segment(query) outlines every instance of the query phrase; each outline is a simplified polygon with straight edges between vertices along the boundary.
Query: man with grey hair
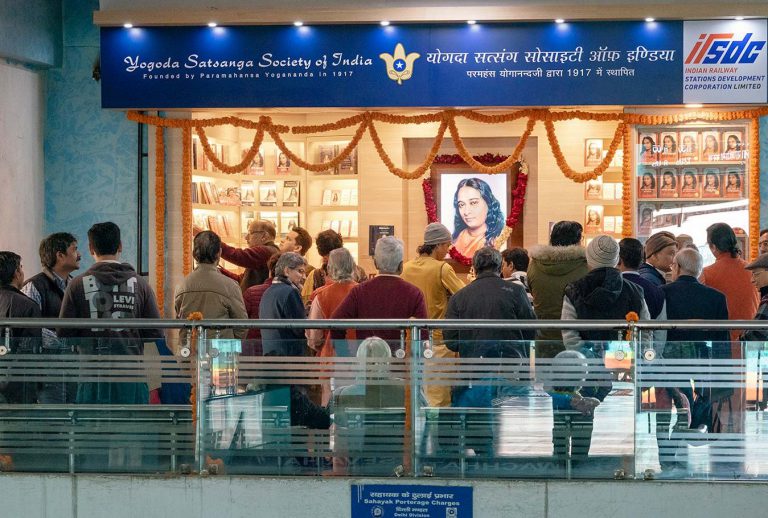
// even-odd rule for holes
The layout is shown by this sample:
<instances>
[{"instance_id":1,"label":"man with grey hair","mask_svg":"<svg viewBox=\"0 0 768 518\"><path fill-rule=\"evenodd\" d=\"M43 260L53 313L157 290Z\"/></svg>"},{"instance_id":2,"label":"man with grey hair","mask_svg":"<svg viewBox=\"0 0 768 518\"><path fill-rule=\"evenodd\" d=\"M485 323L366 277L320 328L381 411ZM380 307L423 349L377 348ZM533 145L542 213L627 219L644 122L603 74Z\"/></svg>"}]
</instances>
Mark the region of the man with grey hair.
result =
<instances>
[{"instance_id":1,"label":"man with grey hair","mask_svg":"<svg viewBox=\"0 0 768 518\"><path fill-rule=\"evenodd\" d=\"M195 236L193 243L193 256L198 266L186 277L176 289L174 303L177 318L186 319L192 312L201 312L205 319L248 319L241 291L235 281L221 274L217 269L221 256L221 238L213 231L202 231ZM248 329L223 329L220 334L221 338L244 339ZM179 335L182 341L186 338L186 331L182 330Z\"/></svg>"},{"instance_id":2,"label":"man with grey hair","mask_svg":"<svg viewBox=\"0 0 768 518\"><path fill-rule=\"evenodd\" d=\"M281 255L275 266L275 277L271 286L264 294L259 305L259 320L300 320L305 319L305 312L300 293L301 287L306 277L306 261L299 253L289 252ZM264 356L303 356L305 352L304 329L261 329L263 352Z\"/></svg>"},{"instance_id":3,"label":"man with grey hair","mask_svg":"<svg viewBox=\"0 0 768 518\"><path fill-rule=\"evenodd\" d=\"M446 319L536 320L536 318L524 288L520 285L508 282L501 278L502 256L500 252L492 247L486 246L477 251L473 257L473 265L477 279L453 295L448 304ZM444 334L447 347L451 350L457 352L461 358L500 357L527 357L527 344L523 345L520 340L534 340L535 330L526 331L499 329L471 328L473 329L445 329Z\"/></svg>"},{"instance_id":4,"label":"man with grey hair","mask_svg":"<svg viewBox=\"0 0 768 518\"><path fill-rule=\"evenodd\" d=\"M676 253L671 264L672 282L661 286L666 302L667 316L668 320L728 320L728 308L724 294L699 282L703 266L702 256L697 250L686 248ZM667 359L730 359L730 335L727 329L709 330L700 327L699 329L670 329L667 334L667 343L663 350L663 357ZM712 411L713 396L712 389L708 387L696 387L695 392L688 386L678 390L687 397L689 405L709 409L709 411L692 413L691 428L697 429L704 425L709 432L719 432L715 427L715 420L704 421L697 416L709 415L713 417L717 413ZM680 446L674 436L669 436L669 416L665 413L657 413L657 437L660 453L660 464L663 471L669 471L681 467L675 459L675 452ZM657 399L664 382L660 380L657 389ZM730 395L719 390L725 399ZM711 342L712 346L711 352L706 342ZM675 401L676 407L681 404Z\"/></svg>"},{"instance_id":5,"label":"man with grey hair","mask_svg":"<svg viewBox=\"0 0 768 518\"><path fill-rule=\"evenodd\" d=\"M422 293L417 287L400 278L398 274L402 273L404 247L402 241L392 236L387 236L378 240L375 247L374 262L379 273L375 278L354 287L341 304L332 314L332 319L407 319L412 318L423 319L427 318L426 302ZM379 331L367 330L357 330L356 335L359 340L376 335L388 341L393 351L400 347L400 332L396 330ZM334 344L340 345L345 334L343 330L331 332Z\"/></svg>"}]
</instances>

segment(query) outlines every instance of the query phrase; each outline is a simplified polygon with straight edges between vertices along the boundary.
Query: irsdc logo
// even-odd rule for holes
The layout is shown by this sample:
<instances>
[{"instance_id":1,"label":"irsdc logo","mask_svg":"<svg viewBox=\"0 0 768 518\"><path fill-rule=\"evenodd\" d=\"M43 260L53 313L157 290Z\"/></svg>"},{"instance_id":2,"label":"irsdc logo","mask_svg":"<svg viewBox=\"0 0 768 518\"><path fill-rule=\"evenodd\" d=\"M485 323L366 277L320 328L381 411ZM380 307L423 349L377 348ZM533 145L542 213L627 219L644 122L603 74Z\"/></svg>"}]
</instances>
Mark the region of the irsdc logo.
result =
<instances>
[{"instance_id":1,"label":"irsdc logo","mask_svg":"<svg viewBox=\"0 0 768 518\"><path fill-rule=\"evenodd\" d=\"M395 48L393 55L382 53L378 56L386 63L388 76L392 81L397 81L398 85L402 85L402 81L409 79L413 73L413 67L415 60L419 58L421 54L415 53L406 54L402 44L398 43Z\"/></svg>"},{"instance_id":2,"label":"irsdc logo","mask_svg":"<svg viewBox=\"0 0 768 518\"><path fill-rule=\"evenodd\" d=\"M735 41L733 33L718 33L714 34L702 33L699 37L685 61L685 65L706 64L750 64L755 62L766 44L766 40L752 40L753 33L747 33L743 39Z\"/></svg>"}]
</instances>

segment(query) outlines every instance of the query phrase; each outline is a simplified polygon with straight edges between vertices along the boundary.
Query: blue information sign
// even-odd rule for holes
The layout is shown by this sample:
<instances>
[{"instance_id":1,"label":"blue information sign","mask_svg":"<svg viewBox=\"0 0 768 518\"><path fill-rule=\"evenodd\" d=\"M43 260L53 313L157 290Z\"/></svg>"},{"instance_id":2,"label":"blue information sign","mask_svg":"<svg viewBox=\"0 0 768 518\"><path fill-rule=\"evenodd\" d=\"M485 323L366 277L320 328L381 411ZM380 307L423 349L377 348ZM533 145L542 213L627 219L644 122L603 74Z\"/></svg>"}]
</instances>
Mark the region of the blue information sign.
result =
<instances>
[{"instance_id":1,"label":"blue information sign","mask_svg":"<svg viewBox=\"0 0 768 518\"><path fill-rule=\"evenodd\" d=\"M651 23L638 22L594 22L574 23L412 25L383 27L366 25L295 27L273 26L106 28L101 29L102 104L106 108L310 107L397 107L601 105L649 105L682 103L683 97L683 21Z\"/></svg>"},{"instance_id":2,"label":"blue information sign","mask_svg":"<svg viewBox=\"0 0 768 518\"><path fill-rule=\"evenodd\" d=\"M465 486L400 485L351 485L351 516L355 518L369 517L374 518L471 518L473 514L472 506L473 488Z\"/></svg>"}]
</instances>

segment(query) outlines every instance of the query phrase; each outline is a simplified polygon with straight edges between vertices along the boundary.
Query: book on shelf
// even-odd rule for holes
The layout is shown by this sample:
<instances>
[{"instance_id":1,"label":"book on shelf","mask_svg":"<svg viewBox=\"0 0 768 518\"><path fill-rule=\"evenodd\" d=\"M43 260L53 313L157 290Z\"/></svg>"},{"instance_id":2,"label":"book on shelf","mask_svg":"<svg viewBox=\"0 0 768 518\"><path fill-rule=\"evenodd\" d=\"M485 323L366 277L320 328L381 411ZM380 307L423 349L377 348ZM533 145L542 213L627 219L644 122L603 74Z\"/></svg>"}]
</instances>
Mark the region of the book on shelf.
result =
<instances>
[{"instance_id":1,"label":"book on shelf","mask_svg":"<svg viewBox=\"0 0 768 518\"><path fill-rule=\"evenodd\" d=\"M276 147L276 174L281 175L285 175L290 174L291 170L292 163L289 157L280 149Z\"/></svg>"},{"instance_id":2,"label":"book on shelf","mask_svg":"<svg viewBox=\"0 0 768 518\"><path fill-rule=\"evenodd\" d=\"M359 237L358 236L358 222L356 218L355 218L351 220L350 237L355 238Z\"/></svg>"},{"instance_id":3,"label":"book on shelf","mask_svg":"<svg viewBox=\"0 0 768 518\"><path fill-rule=\"evenodd\" d=\"M585 200L598 200L603 198L603 194L604 186L602 176L591 180L588 180L585 184Z\"/></svg>"},{"instance_id":4,"label":"book on shelf","mask_svg":"<svg viewBox=\"0 0 768 518\"><path fill-rule=\"evenodd\" d=\"M241 186L241 201L242 205L247 206L251 206L255 204L255 186L253 182L244 182Z\"/></svg>"},{"instance_id":5,"label":"book on shelf","mask_svg":"<svg viewBox=\"0 0 768 518\"><path fill-rule=\"evenodd\" d=\"M341 220L339 233L344 237L350 237L351 225L351 221L349 220Z\"/></svg>"},{"instance_id":6,"label":"book on shelf","mask_svg":"<svg viewBox=\"0 0 768 518\"><path fill-rule=\"evenodd\" d=\"M621 183L615 183L614 186L614 199L615 199L619 200L623 198L623 184Z\"/></svg>"},{"instance_id":7,"label":"book on shelf","mask_svg":"<svg viewBox=\"0 0 768 518\"><path fill-rule=\"evenodd\" d=\"M341 160L337 168L338 174L344 175L353 174L357 174L357 148L353 148L348 156Z\"/></svg>"},{"instance_id":8,"label":"book on shelf","mask_svg":"<svg viewBox=\"0 0 768 518\"><path fill-rule=\"evenodd\" d=\"M335 190L331 190L331 201L330 205L333 206L337 206L341 204L341 190L337 189L333 189Z\"/></svg>"},{"instance_id":9,"label":"book on shelf","mask_svg":"<svg viewBox=\"0 0 768 518\"><path fill-rule=\"evenodd\" d=\"M277 230L278 226L278 212L260 212L259 217L260 221L269 221L274 225Z\"/></svg>"},{"instance_id":10,"label":"book on shelf","mask_svg":"<svg viewBox=\"0 0 768 518\"><path fill-rule=\"evenodd\" d=\"M282 206L298 206L300 202L300 183L296 180L287 180L282 182Z\"/></svg>"},{"instance_id":11,"label":"book on shelf","mask_svg":"<svg viewBox=\"0 0 768 518\"><path fill-rule=\"evenodd\" d=\"M277 206L276 181L260 181L259 184L259 204L262 206Z\"/></svg>"},{"instance_id":12,"label":"book on shelf","mask_svg":"<svg viewBox=\"0 0 768 518\"><path fill-rule=\"evenodd\" d=\"M317 163L321 164L325 164L330 162L335 159L338 153L338 146L331 144L319 144L317 147ZM337 174L337 169L333 168L328 170L317 173L318 174Z\"/></svg>"},{"instance_id":13,"label":"book on shelf","mask_svg":"<svg viewBox=\"0 0 768 518\"><path fill-rule=\"evenodd\" d=\"M331 223L330 228L336 232L340 234L341 224L340 220L332 220Z\"/></svg>"},{"instance_id":14,"label":"book on shelf","mask_svg":"<svg viewBox=\"0 0 768 518\"><path fill-rule=\"evenodd\" d=\"M207 215L206 228L209 230L214 232L221 237L235 237L234 224L231 215Z\"/></svg>"},{"instance_id":15,"label":"book on shelf","mask_svg":"<svg viewBox=\"0 0 768 518\"><path fill-rule=\"evenodd\" d=\"M241 199L241 188L236 186L221 189L219 196L219 202L221 205L232 206L239 206L242 204Z\"/></svg>"},{"instance_id":16,"label":"book on shelf","mask_svg":"<svg viewBox=\"0 0 768 518\"><path fill-rule=\"evenodd\" d=\"M193 182L193 186L195 190L196 194L193 194L193 201L196 197L198 203L205 204L216 204L220 203L219 192L215 184L211 182Z\"/></svg>"},{"instance_id":17,"label":"book on shelf","mask_svg":"<svg viewBox=\"0 0 768 518\"><path fill-rule=\"evenodd\" d=\"M252 160L250 162L244 172L245 174L250 175L264 175L264 157L263 153L260 148L259 150ZM248 153L249 149L244 149L241 153L241 160L243 160Z\"/></svg>"},{"instance_id":18,"label":"book on shelf","mask_svg":"<svg viewBox=\"0 0 768 518\"><path fill-rule=\"evenodd\" d=\"M280 234L284 235L287 234L299 225L299 212L282 212L280 215Z\"/></svg>"},{"instance_id":19,"label":"book on shelf","mask_svg":"<svg viewBox=\"0 0 768 518\"><path fill-rule=\"evenodd\" d=\"M352 191L351 192L350 205L358 205L359 201L358 200L358 190L359 189L355 188L350 190Z\"/></svg>"},{"instance_id":20,"label":"book on shelf","mask_svg":"<svg viewBox=\"0 0 768 518\"><path fill-rule=\"evenodd\" d=\"M348 206L351 202L351 189L343 189L341 190L340 201L340 205Z\"/></svg>"},{"instance_id":21,"label":"book on shelf","mask_svg":"<svg viewBox=\"0 0 768 518\"><path fill-rule=\"evenodd\" d=\"M605 216L603 219L603 231L606 233L614 233L615 231L615 217L613 216Z\"/></svg>"},{"instance_id":22,"label":"book on shelf","mask_svg":"<svg viewBox=\"0 0 768 518\"><path fill-rule=\"evenodd\" d=\"M321 205L326 206L327 206L331 205L332 193L331 189L324 189L323 192L321 201Z\"/></svg>"}]
</instances>

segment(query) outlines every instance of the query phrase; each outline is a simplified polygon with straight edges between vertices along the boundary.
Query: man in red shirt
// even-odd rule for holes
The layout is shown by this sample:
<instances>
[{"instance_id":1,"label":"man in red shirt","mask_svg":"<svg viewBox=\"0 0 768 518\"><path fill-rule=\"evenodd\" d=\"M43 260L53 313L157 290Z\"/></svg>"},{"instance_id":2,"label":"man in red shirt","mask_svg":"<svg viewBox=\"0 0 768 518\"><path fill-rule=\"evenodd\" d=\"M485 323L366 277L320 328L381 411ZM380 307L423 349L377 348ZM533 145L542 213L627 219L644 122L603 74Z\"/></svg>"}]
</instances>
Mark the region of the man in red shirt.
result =
<instances>
[{"instance_id":1,"label":"man in red shirt","mask_svg":"<svg viewBox=\"0 0 768 518\"><path fill-rule=\"evenodd\" d=\"M235 248L222 242L222 259L246 269L242 274L237 274L221 268L222 272L239 283L243 292L252 286L262 284L269 276L267 262L272 255L278 252L278 248L274 242L276 235L275 227L271 222L255 220L249 224L246 240L249 248L241 249Z\"/></svg>"},{"instance_id":2,"label":"man in red shirt","mask_svg":"<svg viewBox=\"0 0 768 518\"><path fill-rule=\"evenodd\" d=\"M403 242L391 235L378 240L375 247L374 261L379 274L371 280L355 286L331 316L332 319L427 319L427 310L424 296L420 289L399 277L402 271L404 249ZM396 330L374 330L356 329L356 339L362 340L370 336L376 336L387 340L394 354L400 347L400 332ZM345 330L336 330L331 333L338 356L354 355L354 349L347 352L342 342L345 335Z\"/></svg>"}]
</instances>

